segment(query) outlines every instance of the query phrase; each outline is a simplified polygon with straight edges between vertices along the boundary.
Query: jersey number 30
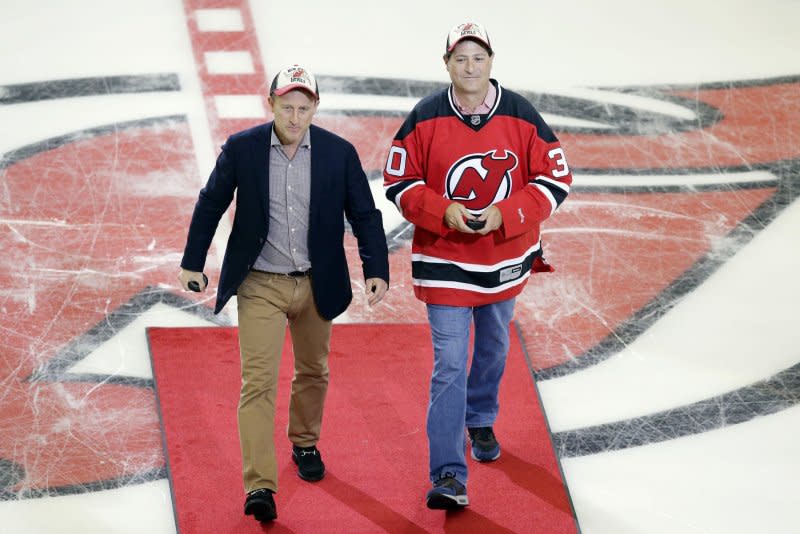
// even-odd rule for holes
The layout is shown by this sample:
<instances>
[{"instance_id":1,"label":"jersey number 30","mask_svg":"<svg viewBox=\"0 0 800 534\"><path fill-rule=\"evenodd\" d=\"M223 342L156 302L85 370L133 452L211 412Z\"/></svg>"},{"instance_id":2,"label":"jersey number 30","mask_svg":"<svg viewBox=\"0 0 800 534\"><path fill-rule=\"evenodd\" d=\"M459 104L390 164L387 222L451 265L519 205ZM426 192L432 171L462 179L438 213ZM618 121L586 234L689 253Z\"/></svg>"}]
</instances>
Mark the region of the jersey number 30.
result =
<instances>
[{"instance_id":1,"label":"jersey number 30","mask_svg":"<svg viewBox=\"0 0 800 534\"><path fill-rule=\"evenodd\" d=\"M404 175L407 157L407 153L404 148L396 146L392 146L389 152L385 169L387 174L400 177ZM556 167L552 173L553 177L560 178L568 175L570 173L563 149L559 147L553 149L548 152L548 157L555 163Z\"/></svg>"},{"instance_id":2,"label":"jersey number 30","mask_svg":"<svg viewBox=\"0 0 800 534\"><path fill-rule=\"evenodd\" d=\"M558 178L564 177L570 173L566 160L564 152L562 148L554 148L548 152L548 157L553 160L556 166L552 173L553 177Z\"/></svg>"},{"instance_id":3,"label":"jersey number 30","mask_svg":"<svg viewBox=\"0 0 800 534\"><path fill-rule=\"evenodd\" d=\"M396 146L392 146L389 153L386 165L386 173L392 176L396 176L400 177L404 175L406 165L407 153L404 148Z\"/></svg>"}]
</instances>

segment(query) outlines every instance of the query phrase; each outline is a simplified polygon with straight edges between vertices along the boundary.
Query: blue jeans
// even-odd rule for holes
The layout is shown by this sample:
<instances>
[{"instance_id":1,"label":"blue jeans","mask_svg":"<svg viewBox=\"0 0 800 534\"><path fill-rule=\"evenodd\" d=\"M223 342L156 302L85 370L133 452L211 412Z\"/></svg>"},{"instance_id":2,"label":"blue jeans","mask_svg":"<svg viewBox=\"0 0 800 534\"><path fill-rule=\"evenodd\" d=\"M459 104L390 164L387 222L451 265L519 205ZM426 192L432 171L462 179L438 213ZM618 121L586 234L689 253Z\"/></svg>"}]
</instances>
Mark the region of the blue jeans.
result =
<instances>
[{"instance_id":1,"label":"blue jeans","mask_svg":"<svg viewBox=\"0 0 800 534\"><path fill-rule=\"evenodd\" d=\"M493 426L499 409L498 396L499 385L504 371L509 344L509 323L512 317L515 299L508 300L473 308L428 304L427 309L433 344L434 360L430 386L430 397L427 415L427 432L429 447L431 481L435 481L446 473L453 473L458 481L466 485L467 479L465 427ZM475 325L474 344L472 362L468 372L470 326L473 321Z\"/></svg>"}]
</instances>

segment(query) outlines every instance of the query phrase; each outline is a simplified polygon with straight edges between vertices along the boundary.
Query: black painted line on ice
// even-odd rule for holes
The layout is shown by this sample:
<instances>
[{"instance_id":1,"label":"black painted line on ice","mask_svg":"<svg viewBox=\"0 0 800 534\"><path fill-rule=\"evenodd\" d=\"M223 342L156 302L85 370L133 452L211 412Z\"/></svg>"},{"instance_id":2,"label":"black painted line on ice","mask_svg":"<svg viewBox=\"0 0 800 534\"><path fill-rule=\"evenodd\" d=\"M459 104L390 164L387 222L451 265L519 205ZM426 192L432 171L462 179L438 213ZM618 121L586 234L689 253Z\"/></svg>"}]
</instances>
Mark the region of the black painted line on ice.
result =
<instances>
[{"instance_id":1,"label":"black painted line on ice","mask_svg":"<svg viewBox=\"0 0 800 534\"><path fill-rule=\"evenodd\" d=\"M635 96L646 97L659 102L667 102L683 108L695 115L690 119L677 117L672 114L598 100L522 90L511 89L528 99L540 113L551 114L605 124L605 129L582 126L561 126L555 129L562 133L578 133L617 136L621 135L642 136L691 131L710 127L724 118L720 110L706 103L670 94L668 88L654 89L645 94L640 91ZM321 93L346 94L362 94L366 97L375 96L410 97L419 99L447 87L448 83L389 78L331 76L318 76ZM405 117L407 112L395 110L326 110L319 112L324 115ZM631 94L620 89L611 89L622 95Z\"/></svg>"},{"instance_id":2,"label":"black painted line on ice","mask_svg":"<svg viewBox=\"0 0 800 534\"><path fill-rule=\"evenodd\" d=\"M94 373L65 373L56 375L32 375L30 378L35 381L51 381L79 383L93 383L152 389L153 387L153 380L148 378L129 376L106 375ZM78 358L76 362L82 359Z\"/></svg>"},{"instance_id":3,"label":"black painted line on ice","mask_svg":"<svg viewBox=\"0 0 800 534\"><path fill-rule=\"evenodd\" d=\"M4 458L0 458L0 502L14 497L10 489L19 483L25 478L26 472L23 466L10 460Z\"/></svg>"},{"instance_id":4,"label":"black painted line on ice","mask_svg":"<svg viewBox=\"0 0 800 534\"><path fill-rule=\"evenodd\" d=\"M448 87L449 82L397 78L320 75L317 79L320 89L320 94L324 97L326 93L341 94L355 94L404 97L421 98L430 94Z\"/></svg>"},{"instance_id":5,"label":"black painted line on ice","mask_svg":"<svg viewBox=\"0 0 800 534\"><path fill-rule=\"evenodd\" d=\"M408 111L396 110L368 109L322 109L315 114L316 117L340 117L344 118L361 117L378 117L380 118L395 117L404 119L408 115ZM376 95L364 95L368 97Z\"/></svg>"},{"instance_id":6,"label":"black painted line on ice","mask_svg":"<svg viewBox=\"0 0 800 534\"><path fill-rule=\"evenodd\" d=\"M773 414L797 405L800 401L800 363L795 365L767 379L743 388L694 403L653 414L622 421L556 433L553 437L558 456L564 458L582 456L652 444L706 432L749 421L757 417Z\"/></svg>"},{"instance_id":7,"label":"black painted line on ice","mask_svg":"<svg viewBox=\"0 0 800 534\"><path fill-rule=\"evenodd\" d=\"M674 175L711 174L738 174L757 171L764 171L778 174L778 178L762 182L756 181L752 183L757 187L761 183L774 183L781 180L779 175L792 171L798 160L793 159L777 160L762 163L744 164L740 165L695 167L679 167L659 168L651 167L643 168L625 167L615 168L611 167L605 168L573 168L573 174L586 175L614 175L618 174L642 176L655 175ZM735 186L739 183L731 183L726 185ZM681 187L686 188L695 186L686 185Z\"/></svg>"},{"instance_id":8,"label":"black painted line on ice","mask_svg":"<svg viewBox=\"0 0 800 534\"><path fill-rule=\"evenodd\" d=\"M730 89L764 87L800 83L800 75L789 75L767 78L728 81L708 82L693 84L668 84L621 86L608 86L600 87L601 90L608 90L628 92L635 92L652 90L659 91L678 91L682 92L694 90L707 90Z\"/></svg>"},{"instance_id":9,"label":"black painted line on ice","mask_svg":"<svg viewBox=\"0 0 800 534\"><path fill-rule=\"evenodd\" d=\"M91 138L135 128L143 128L158 125L185 123L187 118L182 115L171 115L167 116L154 117L104 125L93 128L71 132L61 136L46 139L16 149L6 153L0 159L0 170L18 162L36 155L74 142L83 141Z\"/></svg>"},{"instance_id":10,"label":"black painted line on ice","mask_svg":"<svg viewBox=\"0 0 800 534\"><path fill-rule=\"evenodd\" d=\"M34 372L26 380L33 381L44 381L105 383L153 389L153 379L126 376L68 373L68 369L89 355L101 345L110 339L156 304L164 304L176 309L190 313L218 326L228 326L228 322L213 314L212 309L165 290L148 286L83 334L74 339L55 356Z\"/></svg>"},{"instance_id":11,"label":"black painted line on ice","mask_svg":"<svg viewBox=\"0 0 800 534\"><path fill-rule=\"evenodd\" d=\"M641 185L593 185L585 183L577 185L573 184L571 188L571 194L579 193L588 194L623 194L627 195L642 194L689 193L712 192L726 192L759 189L768 189L777 187L781 181L778 177L773 180L738 182L724 182L699 184Z\"/></svg>"},{"instance_id":12,"label":"black painted line on ice","mask_svg":"<svg viewBox=\"0 0 800 534\"><path fill-rule=\"evenodd\" d=\"M125 476L103 480L71 485L59 486L42 489L27 489L19 492L3 491L0 487L0 501L19 500L80 494L115 489L133 485L157 481L166 477L165 468L155 468Z\"/></svg>"},{"instance_id":13,"label":"black painted line on ice","mask_svg":"<svg viewBox=\"0 0 800 534\"><path fill-rule=\"evenodd\" d=\"M179 91L181 87L177 74L169 73L160 74L128 75L51 80L36 82L0 86L0 105L6 105L48 100L89 96L151 92Z\"/></svg>"}]
</instances>

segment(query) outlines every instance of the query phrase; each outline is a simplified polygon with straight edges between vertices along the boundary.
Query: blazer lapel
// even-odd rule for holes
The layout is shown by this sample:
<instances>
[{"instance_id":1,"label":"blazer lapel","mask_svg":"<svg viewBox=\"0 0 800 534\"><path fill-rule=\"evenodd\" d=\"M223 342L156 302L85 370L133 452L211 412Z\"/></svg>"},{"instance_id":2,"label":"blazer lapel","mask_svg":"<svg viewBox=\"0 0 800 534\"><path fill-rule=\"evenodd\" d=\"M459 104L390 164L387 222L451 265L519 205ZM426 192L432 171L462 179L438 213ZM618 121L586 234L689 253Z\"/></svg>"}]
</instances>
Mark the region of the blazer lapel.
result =
<instances>
[{"instance_id":1,"label":"blazer lapel","mask_svg":"<svg viewBox=\"0 0 800 534\"><path fill-rule=\"evenodd\" d=\"M310 229L314 227L318 219L318 215L319 197L322 192L322 181L324 175L322 171L322 158L323 150L319 140L315 141L315 133L316 127L312 124L309 129L310 133L311 151L311 174L310 179L309 224Z\"/></svg>"},{"instance_id":2,"label":"blazer lapel","mask_svg":"<svg viewBox=\"0 0 800 534\"><path fill-rule=\"evenodd\" d=\"M269 214L269 155L271 148L271 142L272 122L268 122L259 129L258 133L255 137L254 164L253 175L257 182L257 189L261 199L261 203L264 213L264 221L268 220Z\"/></svg>"}]
</instances>

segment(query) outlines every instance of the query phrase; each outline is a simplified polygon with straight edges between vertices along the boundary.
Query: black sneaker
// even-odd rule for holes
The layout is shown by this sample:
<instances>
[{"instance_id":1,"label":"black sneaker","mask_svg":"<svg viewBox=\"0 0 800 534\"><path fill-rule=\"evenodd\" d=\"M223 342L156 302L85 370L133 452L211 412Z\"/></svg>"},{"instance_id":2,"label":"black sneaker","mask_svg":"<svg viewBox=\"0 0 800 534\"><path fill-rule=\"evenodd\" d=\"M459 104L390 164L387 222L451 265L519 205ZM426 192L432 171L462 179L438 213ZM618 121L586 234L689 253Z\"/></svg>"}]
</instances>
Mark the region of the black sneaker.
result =
<instances>
[{"instance_id":1,"label":"black sneaker","mask_svg":"<svg viewBox=\"0 0 800 534\"><path fill-rule=\"evenodd\" d=\"M434 483L434 487L426 493L426 503L428 508L433 509L454 510L463 508L469 504L465 486L458 481L452 473L446 473Z\"/></svg>"},{"instance_id":2,"label":"black sneaker","mask_svg":"<svg viewBox=\"0 0 800 534\"><path fill-rule=\"evenodd\" d=\"M500 456L501 452L499 444L496 439L492 427L477 427L473 428L468 428L469 437L471 442L471 455L474 460L481 462L488 462L496 460Z\"/></svg>"},{"instance_id":3,"label":"black sneaker","mask_svg":"<svg viewBox=\"0 0 800 534\"><path fill-rule=\"evenodd\" d=\"M272 491L268 489L258 489L248 493L245 503L244 510L245 515L252 515L260 522L264 523L272 521L277 518L276 506L274 500Z\"/></svg>"},{"instance_id":4,"label":"black sneaker","mask_svg":"<svg viewBox=\"0 0 800 534\"><path fill-rule=\"evenodd\" d=\"M293 462L298 466L298 474L300 478L306 481L312 482L321 480L324 476L325 472L325 467L320 454L316 446L306 447L299 447L293 444L292 453Z\"/></svg>"}]
</instances>

